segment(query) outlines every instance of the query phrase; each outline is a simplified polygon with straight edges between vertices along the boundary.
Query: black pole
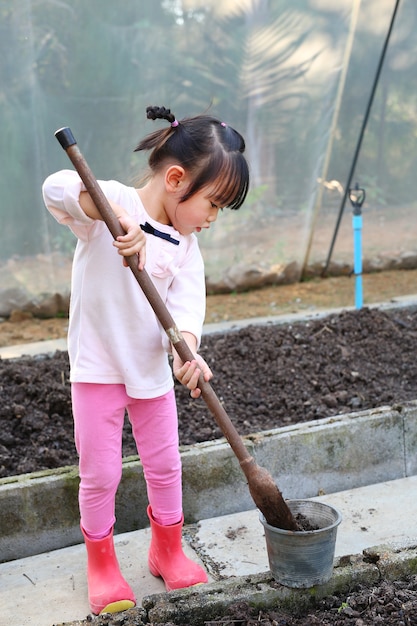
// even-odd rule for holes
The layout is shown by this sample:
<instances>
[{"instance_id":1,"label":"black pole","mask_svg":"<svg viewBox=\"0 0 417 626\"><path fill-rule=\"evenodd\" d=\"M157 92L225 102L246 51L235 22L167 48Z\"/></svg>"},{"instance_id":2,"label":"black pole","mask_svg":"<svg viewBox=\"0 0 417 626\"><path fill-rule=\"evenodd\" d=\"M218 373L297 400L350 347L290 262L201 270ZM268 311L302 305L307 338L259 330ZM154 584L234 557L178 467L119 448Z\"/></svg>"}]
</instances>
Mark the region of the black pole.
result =
<instances>
[{"instance_id":1,"label":"black pole","mask_svg":"<svg viewBox=\"0 0 417 626\"><path fill-rule=\"evenodd\" d=\"M390 24L381 54L369 99L360 132L357 144L351 166L345 188L333 236L325 265L322 274L323 277L328 269L339 229L349 191L359 155L363 139L371 110L386 53L400 2L400 0L396 0L396 2Z\"/></svg>"}]
</instances>

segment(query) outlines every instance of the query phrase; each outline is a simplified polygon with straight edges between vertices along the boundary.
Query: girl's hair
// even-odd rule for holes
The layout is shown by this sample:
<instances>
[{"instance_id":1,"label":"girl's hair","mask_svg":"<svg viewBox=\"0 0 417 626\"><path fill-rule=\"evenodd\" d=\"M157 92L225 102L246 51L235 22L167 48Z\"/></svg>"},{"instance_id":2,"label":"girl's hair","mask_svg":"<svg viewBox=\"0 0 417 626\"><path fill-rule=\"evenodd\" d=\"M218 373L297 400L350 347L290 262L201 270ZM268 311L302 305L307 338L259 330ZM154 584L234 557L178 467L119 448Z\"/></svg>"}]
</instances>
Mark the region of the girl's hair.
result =
<instances>
[{"instance_id":1,"label":"girl's hair","mask_svg":"<svg viewBox=\"0 0 417 626\"><path fill-rule=\"evenodd\" d=\"M182 203L208 185L214 185L213 199L219 207L226 207L237 210L243 203L247 194L249 185L249 168L244 156L245 144L243 137L234 129L214 117L203 115L177 120L170 110L163 107L151 106L146 109L148 119L164 119L171 123L170 128L157 130L144 138L134 151L151 150L148 161L151 171L156 172L169 161L173 161L181 166L190 174L192 181L181 200Z\"/></svg>"}]
</instances>

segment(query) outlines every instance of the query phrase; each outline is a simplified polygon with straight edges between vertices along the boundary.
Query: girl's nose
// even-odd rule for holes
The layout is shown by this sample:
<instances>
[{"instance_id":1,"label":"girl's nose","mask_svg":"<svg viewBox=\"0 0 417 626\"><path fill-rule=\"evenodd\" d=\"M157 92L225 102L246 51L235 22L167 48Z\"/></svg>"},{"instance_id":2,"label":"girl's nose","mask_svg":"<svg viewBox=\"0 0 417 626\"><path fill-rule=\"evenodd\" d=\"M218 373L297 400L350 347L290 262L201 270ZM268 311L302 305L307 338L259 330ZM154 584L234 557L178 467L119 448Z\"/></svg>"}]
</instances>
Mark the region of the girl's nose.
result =
<instances>
[{"instance_id":1,"label":"girl's nose","mask_svg":"<svg viewBox=\"0 0 417 626\"><path fill-rule=\"evenodd\" d=\"M217 220L218 214L218 210L216 210L216 211L210 214L207 219L208 222L213 222Z\"/></svg>"}]
</instances>

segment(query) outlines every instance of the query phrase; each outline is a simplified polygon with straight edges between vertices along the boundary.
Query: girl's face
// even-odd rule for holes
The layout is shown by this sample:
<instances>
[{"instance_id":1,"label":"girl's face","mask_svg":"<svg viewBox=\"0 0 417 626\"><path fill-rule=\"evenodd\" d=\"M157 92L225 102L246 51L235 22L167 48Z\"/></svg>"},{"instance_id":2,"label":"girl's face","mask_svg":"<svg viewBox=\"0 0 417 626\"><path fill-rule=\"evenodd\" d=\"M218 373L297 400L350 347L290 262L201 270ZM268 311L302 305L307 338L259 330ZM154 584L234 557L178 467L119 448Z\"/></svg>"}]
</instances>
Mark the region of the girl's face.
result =
<instances>
[{"instance_id":1,"label":"girl's face","mask_svg":"<svg viewBox=\"0 0 417 626\"><path fill-rule=\"evenodd\" d=\"M217 204L210 187L206 187L201 190L185 201L181 203L178 198L172 202L167 212L174 228L183 235L188 235L194 232L198 233L205 228L209 228L212 222L216 221L220 208ZM182 196L183 192L182 190L179 196Z\"/></svg>"}]
</instances>

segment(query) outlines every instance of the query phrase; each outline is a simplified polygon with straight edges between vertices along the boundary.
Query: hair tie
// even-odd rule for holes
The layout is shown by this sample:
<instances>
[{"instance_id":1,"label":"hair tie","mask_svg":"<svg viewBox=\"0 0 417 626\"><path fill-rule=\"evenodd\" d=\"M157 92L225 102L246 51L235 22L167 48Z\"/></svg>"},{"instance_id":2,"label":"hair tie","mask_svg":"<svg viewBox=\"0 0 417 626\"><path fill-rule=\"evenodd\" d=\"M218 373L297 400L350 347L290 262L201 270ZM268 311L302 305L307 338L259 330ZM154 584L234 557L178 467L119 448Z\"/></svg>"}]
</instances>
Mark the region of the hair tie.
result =
<instances>
[{"instance_id":1,"label":"hair tie","mask_svg":"<svg viewBox=\"0 0 417 626\"><path fill-rule=\"evenodd\" d=\"M176 119L171 123L171 127L175 128L176 127L179 125L178 119L177 121Z\"/></svg>"},{"instance_id":2,"label":"hair tie","mask_svg":"<svg viewBox=\"0 0 417 626\"><path fill-rule=\"evenodd\" d=\"M227 127L227 124L225 122L221 122L220 125L225 128Z\"/></svg>"}]
</instances>

